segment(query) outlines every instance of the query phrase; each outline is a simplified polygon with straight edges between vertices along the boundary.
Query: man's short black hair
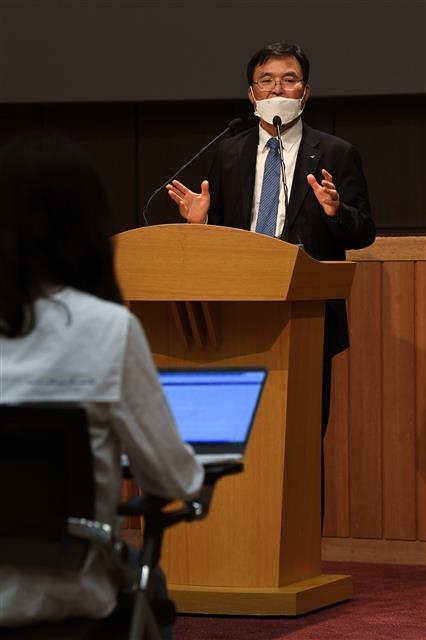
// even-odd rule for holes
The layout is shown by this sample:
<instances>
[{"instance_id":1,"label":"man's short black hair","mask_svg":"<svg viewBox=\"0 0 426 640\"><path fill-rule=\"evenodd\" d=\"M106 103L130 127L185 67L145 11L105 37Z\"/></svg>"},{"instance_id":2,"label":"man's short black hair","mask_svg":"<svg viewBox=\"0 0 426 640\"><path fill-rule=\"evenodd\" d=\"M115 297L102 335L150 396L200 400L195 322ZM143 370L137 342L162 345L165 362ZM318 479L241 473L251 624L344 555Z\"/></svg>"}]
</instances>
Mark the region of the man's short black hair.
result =
<instances>
[{"instance_id":1,"label":"man's short black hair","mask_svg":"<svg viewBox=\"0 0 426 640\"><path fill-rule=\"evenodd\" d=\"M271 58L293 57L297 59L301 67L303 75L303 80L305 84L309 82L309 73L310 63L305 53L300 46L295 44L273 43L263 47L255 53L249 62L247 68L247 77L249 85L251 85L253 81L254 71L257 66L263 64Z\"/></svg>"}]
</instances>

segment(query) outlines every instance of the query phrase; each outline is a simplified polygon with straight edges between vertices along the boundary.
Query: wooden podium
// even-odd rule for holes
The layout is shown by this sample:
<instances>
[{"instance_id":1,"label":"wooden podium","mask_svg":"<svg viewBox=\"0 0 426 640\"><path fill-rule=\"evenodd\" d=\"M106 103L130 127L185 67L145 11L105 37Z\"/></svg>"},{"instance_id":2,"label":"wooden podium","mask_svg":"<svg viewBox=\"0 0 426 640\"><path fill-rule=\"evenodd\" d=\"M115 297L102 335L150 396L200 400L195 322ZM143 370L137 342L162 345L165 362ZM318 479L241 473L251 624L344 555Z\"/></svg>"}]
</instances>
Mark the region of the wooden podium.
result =
<instances>
[{"instance_id":1,"label":"wooden podium","mask_svg":"<svg viewBox=\"0 0 426 640\"><path fill-rule=\"evenodd\" d=\"M162 562L173 598L180 612L249 615L297 615L350 598L352 594L351 576L323 574L321 568L320 493L320 432L324 299L348 297L355 267L353 263L316 261L297 247L274 238L241 230L206 225L166 224L136 229L115 235L117 273L124 297L143 324L158 367L266 365L269 373L248 448L243 473L222 479L217 485L210 514L204 521L175 526L166 533Z\"/></svg>"}]
</instances>

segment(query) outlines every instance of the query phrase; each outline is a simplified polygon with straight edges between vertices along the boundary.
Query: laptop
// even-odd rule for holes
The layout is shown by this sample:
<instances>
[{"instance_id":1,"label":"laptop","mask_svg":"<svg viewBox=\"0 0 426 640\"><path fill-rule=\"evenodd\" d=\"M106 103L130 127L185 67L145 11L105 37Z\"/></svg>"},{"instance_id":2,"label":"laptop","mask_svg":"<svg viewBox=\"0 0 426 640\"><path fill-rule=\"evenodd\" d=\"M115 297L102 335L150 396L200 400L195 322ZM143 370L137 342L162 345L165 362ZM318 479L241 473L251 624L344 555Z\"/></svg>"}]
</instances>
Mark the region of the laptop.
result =
<instances>
[{"instance_id":1,"label":"laptop","mask_svg":"<svg viewBox=\"0 0 426 640\"><path fill-rule=\"evenodd\" d=\"M267 369L263 367L240 367L238 368L195 368L159 369L159 377L182 439L193 447L198 461L203 465L242 461L245 452L267 376Z\"/></svg>"}]
</instances>

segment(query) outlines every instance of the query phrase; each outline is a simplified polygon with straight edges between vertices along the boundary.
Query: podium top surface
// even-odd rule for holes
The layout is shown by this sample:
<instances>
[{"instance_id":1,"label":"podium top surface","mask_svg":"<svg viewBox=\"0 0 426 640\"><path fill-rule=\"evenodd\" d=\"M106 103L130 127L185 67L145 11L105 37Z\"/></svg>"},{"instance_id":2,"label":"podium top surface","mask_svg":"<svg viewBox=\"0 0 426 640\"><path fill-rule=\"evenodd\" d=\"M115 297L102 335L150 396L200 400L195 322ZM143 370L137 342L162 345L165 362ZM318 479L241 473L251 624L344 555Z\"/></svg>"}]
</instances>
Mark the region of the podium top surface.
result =
<instances>
[{"instance_id":1,"label":"podium top surface","mask_svg":"<svg viewBox=\"0 0 426 640\"><path fill-rule=\"evenodd\" d=\"M313 259L302 249L278 239L244 230L210 225L194 225L178 223L157 225L125 231L114 236L116 272L125 300L200 300L251 300L255 301L278 300L317 300L333 298L346 298L349 294L356 264L349 262L324 262Z\"/></svg>"}]
</instances>

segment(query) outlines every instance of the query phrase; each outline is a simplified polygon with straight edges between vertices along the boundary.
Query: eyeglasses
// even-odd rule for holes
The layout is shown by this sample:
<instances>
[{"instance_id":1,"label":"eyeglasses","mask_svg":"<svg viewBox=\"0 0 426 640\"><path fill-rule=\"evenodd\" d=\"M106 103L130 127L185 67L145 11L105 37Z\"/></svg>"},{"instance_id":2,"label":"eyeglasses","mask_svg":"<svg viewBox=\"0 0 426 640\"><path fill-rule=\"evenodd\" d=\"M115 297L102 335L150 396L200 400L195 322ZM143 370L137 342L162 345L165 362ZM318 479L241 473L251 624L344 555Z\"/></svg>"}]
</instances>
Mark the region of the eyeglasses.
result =
<instances>
[{"instance_id":1,"label":"eyeglasses","mask_svg":"<svg viewBox=\"0 0 426 640\"><path fill-rule=\"evenodd\" d=\"M266 76L257 81L253 81L252 84L258 85L258 89L263 92L269 92L274 90L276 85L280 84L283 89L292 89L299 83L303 82L303 78L299 78L292 76L288 76L281 78L276 79L270 76Z\"/></svg>"}]
</instances>

